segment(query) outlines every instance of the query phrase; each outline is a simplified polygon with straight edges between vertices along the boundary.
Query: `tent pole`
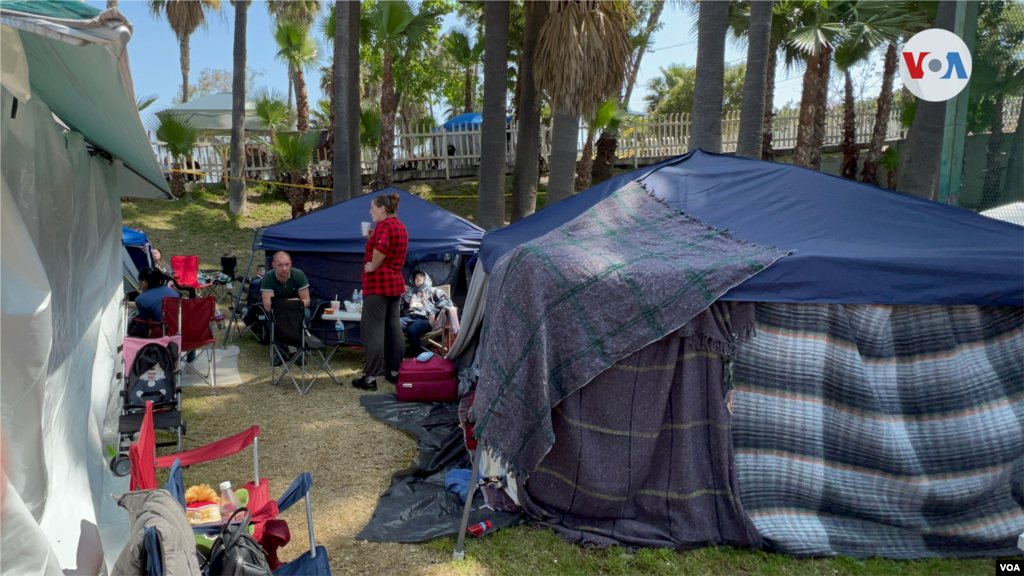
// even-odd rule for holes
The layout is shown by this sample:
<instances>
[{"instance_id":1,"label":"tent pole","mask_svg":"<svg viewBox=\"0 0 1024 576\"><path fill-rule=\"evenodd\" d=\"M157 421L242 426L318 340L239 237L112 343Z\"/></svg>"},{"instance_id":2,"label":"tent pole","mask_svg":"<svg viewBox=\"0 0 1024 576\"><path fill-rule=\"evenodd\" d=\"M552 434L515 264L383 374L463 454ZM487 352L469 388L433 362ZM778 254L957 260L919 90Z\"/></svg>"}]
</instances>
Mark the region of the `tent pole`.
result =
<instances>
[{"instance_id":1,"label":"tent pole","mask_svg":"<svg viewBox=\"0 0 1024 576\"><path fill-rule=\"evenodd\" d=\"M232 309L232 318L228 325L228 330L222 348L225 349L230 342L231 333L237 318L237 312L242 296L245 292L245 281L248 277L256 250L254 248L251 252L250 259L248 263L244 274L240 283L239 293Z\"/></svg>"},{"instance_id":2,"label":"tent pole","mask_svg":"<svg viewBox=\"0 0 1024 576\"><path fill-rule=\"evenodd\" d=\"M464 546L467 527L477 483L477 478L480 466L480 442L473 453L473 463L467 495L461 522L457 545L452 557L453 560L465 560L465 555Z\"/></svg>"}]
</instances>

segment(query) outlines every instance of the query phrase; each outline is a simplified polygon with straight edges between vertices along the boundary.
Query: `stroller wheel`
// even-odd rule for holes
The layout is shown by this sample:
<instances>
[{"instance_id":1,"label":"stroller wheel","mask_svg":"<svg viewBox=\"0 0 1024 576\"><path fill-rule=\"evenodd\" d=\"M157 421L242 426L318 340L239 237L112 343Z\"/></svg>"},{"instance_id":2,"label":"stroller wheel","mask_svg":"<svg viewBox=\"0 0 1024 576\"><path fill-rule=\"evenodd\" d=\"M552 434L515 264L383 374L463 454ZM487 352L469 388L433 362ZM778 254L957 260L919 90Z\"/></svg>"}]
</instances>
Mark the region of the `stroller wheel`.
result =
<instances>
[{"instance_id":1,"label":"stroller wheel","mask_svg":"<svg viewBox=\"0 0 1024 576\"><path fill-rule=\"evenodd\" d=\"M110 470L117 476L124 477L129 475L131 466L128 457L124 455L119 455L110 461Z\"/></svg>"}]
</instances>

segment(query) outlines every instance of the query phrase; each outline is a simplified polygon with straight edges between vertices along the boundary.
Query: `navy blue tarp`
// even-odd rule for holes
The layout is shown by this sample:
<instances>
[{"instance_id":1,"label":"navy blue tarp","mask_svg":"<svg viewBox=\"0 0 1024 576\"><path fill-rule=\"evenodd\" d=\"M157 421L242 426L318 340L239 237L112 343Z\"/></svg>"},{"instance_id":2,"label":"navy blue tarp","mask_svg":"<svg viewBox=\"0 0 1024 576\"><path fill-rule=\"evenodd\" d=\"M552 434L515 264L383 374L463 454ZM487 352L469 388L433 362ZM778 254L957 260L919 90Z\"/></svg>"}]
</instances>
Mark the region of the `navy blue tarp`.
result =
<instances>
[{"instance_id":1,"label":"navy blue tarp","mask_svg":"<svg viewBox=\"0 0 1024 576\"><path fill-rule=\"evenodd\" d=\"M479 254L488 273L503 254L570 221L630 181L638 180L653 194L679 210L740 239L796 252L728 292L722 300L757 302L1024 306L1024 227L989 219L970 211L793 166L697 151L611 179L505 228L486 233Z\"/></svg>"},{"instance_id":2,"label":"navy blue tarp","mask_svg":"<svg viewBox=\"0 0 1024 576\"><path fill-rule=\"evenodd\" d=\"M364 254L367 240L361 235L360 223L372 221L369 214L371 200L380 193L398 192L401 197L398 216L409 232L409 254L470 254L477 251L484 231L474 224L412 194L391 187L384 190L363 195L302 217L262 229L256 235L254 250L347 253Z\"/></svg>"}]
</instances>

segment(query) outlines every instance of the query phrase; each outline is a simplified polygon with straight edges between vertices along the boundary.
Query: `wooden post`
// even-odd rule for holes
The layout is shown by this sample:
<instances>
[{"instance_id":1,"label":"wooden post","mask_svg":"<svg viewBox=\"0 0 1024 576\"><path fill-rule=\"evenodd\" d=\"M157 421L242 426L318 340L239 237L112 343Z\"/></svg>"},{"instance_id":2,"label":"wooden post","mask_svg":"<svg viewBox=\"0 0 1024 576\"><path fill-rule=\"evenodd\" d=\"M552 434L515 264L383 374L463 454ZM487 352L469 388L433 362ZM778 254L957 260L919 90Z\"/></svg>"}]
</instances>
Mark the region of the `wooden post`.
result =
<instances>
[{"instance_id":1,"label":"wooden post","mask_svg":"<svg viewBox=\"0 0 1024 576\"><path fill-rule=\"evenodd\" d=\"M446 180L450 180L449 160L447 148L447 131L446 127L442 125L443 151L443 156L445 164Z\"/></svg>"}]
</instances>

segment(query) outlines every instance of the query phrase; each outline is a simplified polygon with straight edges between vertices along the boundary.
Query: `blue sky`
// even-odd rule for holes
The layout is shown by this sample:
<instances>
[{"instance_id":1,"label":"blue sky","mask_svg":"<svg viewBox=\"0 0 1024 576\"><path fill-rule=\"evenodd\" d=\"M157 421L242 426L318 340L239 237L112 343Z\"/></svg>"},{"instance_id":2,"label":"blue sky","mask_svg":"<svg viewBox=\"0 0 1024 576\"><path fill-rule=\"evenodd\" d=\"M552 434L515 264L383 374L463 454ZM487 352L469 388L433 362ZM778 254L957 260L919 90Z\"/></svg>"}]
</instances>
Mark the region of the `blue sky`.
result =
<instances>
[{"instance_id":1,"label":"blue sky","mask_svg":"<svg viewBox=\"0 0 1024 576\"><path fill-rule=\"evenodd\" d=\"M119 8L133 24L134 36L128 47L136 95L141 96L155 94L161 96L154 109L169 107L177 92L181 77L177 39L166 22L154 18L142 0L121 0ZM659 69L673 63L696 64L696 35L687 6L670 2L662 14L663 29L655 35L653 50L645 54L630 106L633 111L642 111L646 82L659 75ZM234 8L225 0L222 14L213 16L206 29L197 31L191 38L191 82L197 82L200 71L206 68L231 70L232 56ZM248 13L248 63L251 68L266 73L257 83L287 92L286 67L274 60L275 48L270 35L271 23L264 2L259 1L252 3ZM781 106L789 101L800 102L800 76L797 70L788 75L781 68L776 75L775 106ZM747 48L728 42L725 59L730 62L742 62ZM318 82L310 82L310 100L314 103L321 98ZM443 23L446 30L461 23L455 15L448 15ZM104 10L106 1L89 0L88 4Z\"/></svg>"}]
</instances>

